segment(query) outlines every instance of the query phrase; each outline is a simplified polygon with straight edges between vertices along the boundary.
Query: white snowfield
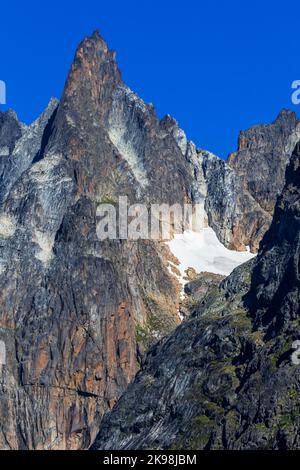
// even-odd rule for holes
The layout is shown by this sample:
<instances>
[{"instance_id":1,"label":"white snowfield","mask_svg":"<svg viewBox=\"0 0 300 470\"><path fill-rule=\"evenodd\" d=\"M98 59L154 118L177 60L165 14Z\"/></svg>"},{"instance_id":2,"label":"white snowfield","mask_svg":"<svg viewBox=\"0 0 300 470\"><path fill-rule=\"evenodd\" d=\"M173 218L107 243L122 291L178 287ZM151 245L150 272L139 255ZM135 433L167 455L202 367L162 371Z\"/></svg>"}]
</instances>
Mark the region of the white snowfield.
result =
<instances>
[{"instance_id":1,"label":"white snowfield","mask_svg":"<svg viewBox=\"0 0 300 470\"><path fill-rule=\"evenodd\" d=\"M233 251L226 248L218 239L212 228L202 228L199 232L186 231L182 234L177 234L172 240L167 243L171 251L178 259L180 263L179 268L181 275L180 281L184 284L185 271L190 267L195 269L197 273L206 272L225 275L229 275L236 267L256 256L248 251L242 252Z\"/></svg>"}]
</instances>

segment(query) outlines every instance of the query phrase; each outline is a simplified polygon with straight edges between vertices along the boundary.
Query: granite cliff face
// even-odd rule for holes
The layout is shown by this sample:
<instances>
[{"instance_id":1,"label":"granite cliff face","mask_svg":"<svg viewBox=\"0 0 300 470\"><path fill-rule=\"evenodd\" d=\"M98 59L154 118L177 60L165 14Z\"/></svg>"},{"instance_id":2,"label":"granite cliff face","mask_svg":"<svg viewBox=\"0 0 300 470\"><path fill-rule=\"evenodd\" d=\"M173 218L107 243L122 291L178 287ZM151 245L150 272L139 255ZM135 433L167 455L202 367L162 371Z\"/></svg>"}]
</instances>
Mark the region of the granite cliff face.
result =
<instances>
[{"instance_id":1,"label":"granite cliff face","mask_svg":"<svg viewBox=\"0 0 300 470\"><path fill-rule=\"evenodd\" d=\"M178 327L172 335L159 343L150 350L141 370L111 413L105 417L93 449L294 449L300 449L299 427L300 423L299 394L300 390L300 372L298 355L292 360L294 341L300 339L300 257L300 145L298 143L286 173L286 183L282 194L277 203L271 227L264 238L257 258L239 267L217 287L213 287L194 309L193 318Z\"/></svg>"},{"instance_id":2,"label":"granite cliff face","mask_svg":"<svg viewBox=\"0 0 300 470\"><path fill-rule=\"evenodd\" d=\"M110 410L136 374L146 349L176 328L180 321L178 314L181 288L170 267L177 263L165 244L159 241L99 240L96 234L96 209L102 203L116 204L119 196L127 196L129 202L181 204L188 202L201 203L207 211L201 223L210 225L225 246L241 250L248 245L255 251L259 240L270 224L272 210L277 192L270 193L267 179L260 181L260 197L256 197L247 178L242 177L242 147L239 164L228 163L188 142L184 133L169 115L159 121L152 105L147 105L123 83L114 54L96 32L80 44L70 71L61 101L51 100L43 115L29 127L20 123L13 112L0 113L0 338L6 345L7 359L0 376L0 448L59 449L89 448L97 433L104 413ZM297 127L295 116L287 113L284 123L266 135L268 151L261 153L271 175L280 159L280 168L286 164ZM246 161L253 159L257 153L256 136L250 133ZM287 149L276 154L276 164L269 156L279 143ZM269 198L265 208L262 204L264 185Z\"/></svg>"}]
</instances>

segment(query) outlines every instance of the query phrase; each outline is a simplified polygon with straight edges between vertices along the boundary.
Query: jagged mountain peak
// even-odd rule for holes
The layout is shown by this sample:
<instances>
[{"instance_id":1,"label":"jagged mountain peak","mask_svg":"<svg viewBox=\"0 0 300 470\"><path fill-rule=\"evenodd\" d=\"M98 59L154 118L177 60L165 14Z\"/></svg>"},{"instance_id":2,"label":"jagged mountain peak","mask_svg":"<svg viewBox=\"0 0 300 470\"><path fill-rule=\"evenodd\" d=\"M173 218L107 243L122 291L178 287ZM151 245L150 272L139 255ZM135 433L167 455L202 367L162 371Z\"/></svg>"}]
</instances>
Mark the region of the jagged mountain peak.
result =
<instances>
[{"instance_id":1,"label":"jagged mountain peak","mask_svg":"<svg viewBox=\"0 0 300 470\"><path fill-rule=\"evenodd\" d=\"M88 45L89 43L93 43L95 45L99 48L103 48L102 49L106 54L109 50L109 48L107 43L103 37L102 36L99 30L95 30L90 36L85 37L81 43L82 46L83 44Z\"/></svg>"},{"instance_id":2,"label":"jagged mountain peak","mask_svg":"<svg viewBox=\"0 0 300 470\"><path fill-rule=\"evenodd\" d=\"M248 149L260 151L267 146L270 146L271 142L270 137L280 134L284 137L295 129L299 123L296 113L287 109L282 109L272 124L258 124L246 130L240 131L238 142L238 152ZM228 159L232 162L237 160L232 156Z\"/></svg>"},{"instance_id":3,"label":"jagged mountain peak","mask_svg":"<svg viewBox=\"0 0 300 470\"><path fill-rule=\"evenodd\" d=\"M272 216L277 198L283 189L285 170L293 150L300 137L300 127L299 122L295 113L288 110L282 110L274 122L270 124L258 125L239 133L238 150L229 156L228 163L241 180L242 184L256 202L259 209Z\"/></svg>"},{"instance_id":4,"label":"jagged mountain peak","mask_svg":"<svg viewBox=\"0 0 300 470\"><path fill-rule=\"evenodd\" d=\"M97 31L91 36L85 38L77 48L75 55L66 83L61 101L61 107L64 111L68 110L69 116L69 120L77 120L80 114L84 114L84 120L89 115L94 117L98 117L102 120L107 118L108 109L111 105L113 93L116 87L122 83L121 76L118 66L115 59L115 53L109 49L106 43L101 37ZM85 113L82 112L85 107Z\"/></svg>"},{"instance_id":5,"label":"jagged mountain peak","mask_svg":"<svg viewBox=\"0 0 300 470\"><path fill-rule=\"evenodd\" d=\"M0 431L0 446L4 448L87 448L97 433L103 415L110 409L136 373L138 362L149 345L171 332L180 321L179 302L181 287L175 274L177 261L165 244L151 240L100 240L97 236L97 207L106 200L116 206L120 195L126 196L130 202L180 204L193 202L205 205L203 219L227 247L245 251L247 244L255 251L258 241L268 227L270 215L260 208L249 188L241 184L238 170L216 156L204 151L198 151L174 119L167 116L159 122L152 106L146 104L123 83L113 52L97 32L79 44L60 102L52 101L40 118L29 126L23 126L7 114L0 129L0 337L8 346L5 381L0 383L0 416L5 416ZM268 156L275 154L283 168L289 156L285 148L289 137L274 131L266 135L268 152L262 154L261 160L271 174L275 166ZM261 183L263 201L272 188L272 202L277 193L281 178L260 181L260 171L253 172L256 148L254 132L252 133L254 151L247 149L245 172ZM221 264L225 261L216 256Z\"/></svg>"},{"instance_id":6,"label":"jagged mountain peak","mask_svg":"<svg viewBox=\"0 0 300 470\"><path fill-rule=\"evenodd\" d=\"M287 109L282 109L279 113L274 122L275 123L287 126L293 126L297 123L299 122L297 115L294 111Z\"/></svg>"},{"instance_id":7,"label":"jagged mountain peak","mask_svg":"<svg viewBox=\"0 0 300 470\"><path fill-rule=\"evenodd\" d=\"M16 113L13 109L9 108L8 110L4 111L5 112L0 111L0 115L2 118L3 119L7 118L11 118L17 121L18 121L18 118Z\"/></svg>"},{"instance_id":8,"label":"jagged mountain peak","mask_svg":"<svg viewBox=\"0 0 300 470\"><path fill-rule=\"evenodd\" d=\"M75 61L79 60L83 61L89 59L87 58L94 59L97 57L99 65L105 61L112 61L116 62L116 54L114 50L109 49L108 45L97 30L90 36L85 37L78 47L75 54Z\"/></svg>"}]
</instances>

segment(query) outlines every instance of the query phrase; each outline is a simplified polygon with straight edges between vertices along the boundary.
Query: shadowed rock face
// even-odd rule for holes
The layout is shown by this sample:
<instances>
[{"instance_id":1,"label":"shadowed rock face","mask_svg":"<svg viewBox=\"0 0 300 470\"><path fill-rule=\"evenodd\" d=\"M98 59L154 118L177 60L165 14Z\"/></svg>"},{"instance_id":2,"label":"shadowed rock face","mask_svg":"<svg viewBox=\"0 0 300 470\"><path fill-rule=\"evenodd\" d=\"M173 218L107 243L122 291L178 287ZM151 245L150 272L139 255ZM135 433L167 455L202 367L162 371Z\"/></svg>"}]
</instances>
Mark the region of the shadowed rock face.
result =
<instances>
[{"instance_id":1,"label":"shadowed rock face","mask_svg":"<svg viewBox=\"0 0 300 470\"><path fill-rule=\"evenodd\" d=\"M271 227L263 239L255 268L253 272L251 288L246 300L258 326L262 325L267 326L269 334L273 335L288 328L291 321L297 320L300 312L300 195L299 187L300 183L300 144L298 143L295 149L286 173L286 185L282 194L277 203L273 220Z\"/></svg>"},{"instance_id":2,"label":"shadowed rock face","mask_svg":"<svg viewBox=\"0 0 300 470\"><path fill-rule=\"evenodd\" d=\"M13 112L0 113L0 340L6 343L7 361L0 374L0 448L59 449L87 448L96 437L103 414L111 409L136 373L146 348L173 330L180 321L178 315L180 286L167 267L172 256L166 246L161 242L116 240L100 242L96 234L96 209L100 202L116 203L119 195L128 197L128 202L169 203L197 202L205 205L209 222L222 242L231 248L242 249L249 244L255 252L257 242L269 225L271 216L262 210L233 167L208 152L197 150L170 115L159 121L152 106L146 104L123 83L114 54L96 32L80 44L70 71L60 103L52 99L42 116L29 127L20 123ZM290 123L282 141L291 141L295 127ZM277 133L273 133L271 146L276 146Z\"/></svg>"},{"instance_id":3,"label":"shadowed rock face","mask_svg":"<svg viewBox=\"0 0 300 470\"><path fill-rule=\"evenodd\" d=\"M300 449L299 429L300 421L299 404L300 382L300 368L291 359L294 341L300 338L299 311L300 276L299 271L300 237L300 147L298 143L286 172L286 183L282 194L277 203L271 227L264 238L257 258L239 267L218 287L214 286L194 309L194 318L178 327L173 334L156 345L150 350L141 370L113 410L104 419L93 449Z\"/></svg>"}]
</instances>

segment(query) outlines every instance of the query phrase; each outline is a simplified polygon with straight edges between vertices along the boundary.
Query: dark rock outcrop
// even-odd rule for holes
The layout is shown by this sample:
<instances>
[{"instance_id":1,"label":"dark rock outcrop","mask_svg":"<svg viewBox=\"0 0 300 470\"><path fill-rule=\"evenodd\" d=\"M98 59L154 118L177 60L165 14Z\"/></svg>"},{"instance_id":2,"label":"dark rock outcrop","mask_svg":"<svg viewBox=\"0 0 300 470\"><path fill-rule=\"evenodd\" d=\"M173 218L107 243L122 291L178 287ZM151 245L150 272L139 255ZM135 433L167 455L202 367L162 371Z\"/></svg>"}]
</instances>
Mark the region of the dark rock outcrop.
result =
<instances>
[{"instance_id":1,"label":"dark rock outcrop","mask_svg":"<svg viewBox=\"0 0 300 470\"><path fill-rule=\"evenodd\" d=\"M210 292L220 285L225 276L217 274L206 272L202 272L198 274L193 270L189 269L187 273L188 281L184 286L184 291L185 295L180 304L180 313L184 318L188 318L193 315L196 308L199 302L204 300L206 296L210 295Z\"/></svg>"},{"instance_id":2,"label":"dark rock outcrop","mask_svg":"<svg viewBox=\"0 0 300 470\"><path fill-rule=\"evenodd\" d=\"M141 370L113 410L104 419L93 449L300 449L300 422L299 397L300 391L300 368L297 361L292 360L294 341L300 338L299 318L300 266L300 146L298 143L286 173L286 185L276 207L272 226L264 238L257 258L239 267L198 304L193 319L179 326L174 334L160 342L150 350Z\"/></svg>"},{"instance_id":3,"label":"dark rock outcrop","mask_svg":"<svg viewBox=\"0 0 300 470\"><path fill-rule=\"evenodd\" d=\"M286 186L276 206L273 222L262 243L253 274L251 288L246 300L254 318L257 326L267 326L270 335L274 335L281 331L285 331L293 320L297 321L300 311L300 199L299 195L300 175L300 143L296 147L290 164L287 169L286 176Z\"/></svg>"}]
</instances>

